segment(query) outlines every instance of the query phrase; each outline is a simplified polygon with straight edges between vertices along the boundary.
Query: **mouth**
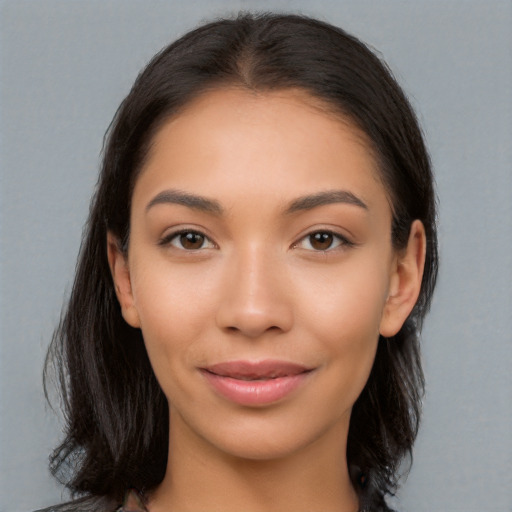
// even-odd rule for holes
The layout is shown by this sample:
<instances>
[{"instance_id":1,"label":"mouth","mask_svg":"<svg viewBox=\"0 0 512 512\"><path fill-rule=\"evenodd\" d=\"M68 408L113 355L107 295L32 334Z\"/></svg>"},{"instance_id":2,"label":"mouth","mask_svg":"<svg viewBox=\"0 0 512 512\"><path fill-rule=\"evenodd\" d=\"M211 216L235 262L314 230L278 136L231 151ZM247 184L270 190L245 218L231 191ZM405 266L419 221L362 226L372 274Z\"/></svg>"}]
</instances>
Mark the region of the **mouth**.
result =
<instances>
[{"instance_id":1,"label":"mouth","mask_svg":"<svg viewBox=\"0 0 512 512\"><path fill-rule=\"evenodd\" d=\"M314 369L295 363L285 361L265 360L256 362L248 361L235 361L220 363L200 369L206 380L218 394L227 399L240 405L251 406L266 405L283 399L301 386L308 376Z\"/></svg>"}]
</instances>

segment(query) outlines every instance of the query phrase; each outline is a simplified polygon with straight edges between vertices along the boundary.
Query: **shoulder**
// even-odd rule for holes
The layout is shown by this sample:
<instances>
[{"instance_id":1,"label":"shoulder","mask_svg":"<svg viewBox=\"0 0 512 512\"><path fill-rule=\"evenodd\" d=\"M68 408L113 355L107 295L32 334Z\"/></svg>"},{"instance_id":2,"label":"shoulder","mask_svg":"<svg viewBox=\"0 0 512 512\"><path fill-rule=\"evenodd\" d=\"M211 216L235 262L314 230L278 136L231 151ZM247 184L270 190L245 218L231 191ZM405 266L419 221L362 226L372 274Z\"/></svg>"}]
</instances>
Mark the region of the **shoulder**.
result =
<instances>
[{"instance_id":1,"label":"shoulder","mask_svg":"<svg viewBox=\"0 0 512 512\"><path fill-rule=\"evenodd\" d=\"M79 499L37 510L33 512L115 512L119 509L120 504L114 502L110 499L103 497L85 497Z\"/></svg>"}]
</instances>

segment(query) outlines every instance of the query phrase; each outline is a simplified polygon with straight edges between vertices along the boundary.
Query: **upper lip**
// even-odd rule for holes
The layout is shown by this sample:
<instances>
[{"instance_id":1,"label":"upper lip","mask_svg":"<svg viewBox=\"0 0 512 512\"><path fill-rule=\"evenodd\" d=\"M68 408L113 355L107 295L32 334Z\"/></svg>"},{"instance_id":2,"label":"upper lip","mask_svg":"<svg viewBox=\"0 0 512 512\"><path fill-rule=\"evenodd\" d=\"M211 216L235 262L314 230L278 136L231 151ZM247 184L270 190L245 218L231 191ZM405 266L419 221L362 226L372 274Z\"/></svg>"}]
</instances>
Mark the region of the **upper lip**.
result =
<instances>
[{"instance_id":1,"label":"upper lip","mask_svg":"<svg viewBox=\"0 0 512 512\"><path fill-rule=\"evenodd\" d=\"M298 363L276 360L250 361L238 360L240 361L233 361L223 362L204 367L201 369L219 376L243 380L269 379L281 377L292 376L309 371L312 369Z\"/></svg>"}]
</instances>

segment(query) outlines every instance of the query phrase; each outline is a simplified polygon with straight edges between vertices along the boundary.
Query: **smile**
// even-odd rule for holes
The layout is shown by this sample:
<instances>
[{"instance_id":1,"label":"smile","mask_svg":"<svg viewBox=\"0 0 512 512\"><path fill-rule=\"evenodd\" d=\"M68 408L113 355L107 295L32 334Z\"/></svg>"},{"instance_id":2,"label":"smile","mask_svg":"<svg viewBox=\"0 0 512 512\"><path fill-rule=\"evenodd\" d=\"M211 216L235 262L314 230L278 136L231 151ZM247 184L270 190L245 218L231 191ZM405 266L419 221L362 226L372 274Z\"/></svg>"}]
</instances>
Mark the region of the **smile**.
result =
<instances>
[{"instance_id":1,"label":"smile","mask_svg":"<svg viewBox=\"0 0 512 512\"><path fill-rule=\"evenodd\" d=\"M217 393L229 400L240 405L253 406L270 404L284 398L295 390L306 380L312 369L299 364L282 361L275 361L270 360L261 362L239 361L220 363L201 369L202 373L207 381Z\"/></svg>"}]
</instances>

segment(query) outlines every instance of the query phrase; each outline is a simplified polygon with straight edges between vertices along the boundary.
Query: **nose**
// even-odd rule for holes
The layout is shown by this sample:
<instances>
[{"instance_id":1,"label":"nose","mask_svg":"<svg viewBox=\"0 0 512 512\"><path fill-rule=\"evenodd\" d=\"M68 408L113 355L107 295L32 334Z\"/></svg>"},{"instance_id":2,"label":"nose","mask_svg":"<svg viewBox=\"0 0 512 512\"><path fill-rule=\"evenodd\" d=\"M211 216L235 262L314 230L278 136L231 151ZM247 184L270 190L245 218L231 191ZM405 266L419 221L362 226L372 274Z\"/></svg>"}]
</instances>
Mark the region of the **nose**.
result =
<instances>
[{"instance_id":1,"label":"nose","mask_svg":"<svg viewBox=\"0 0 512 512\"><path fill-rule=\"evenodd\" d=\"M222 287L221 299L217 311L217 324L222 330L236 332L248 338L258 338L269 332L286 332L290 330L293 324L293 307L291 299L291 290L281 265L263 249L253 248L241 254L236 254L230 261Z\"/></svg>"}]
</instances>

